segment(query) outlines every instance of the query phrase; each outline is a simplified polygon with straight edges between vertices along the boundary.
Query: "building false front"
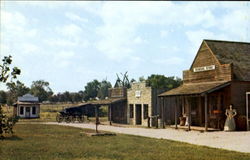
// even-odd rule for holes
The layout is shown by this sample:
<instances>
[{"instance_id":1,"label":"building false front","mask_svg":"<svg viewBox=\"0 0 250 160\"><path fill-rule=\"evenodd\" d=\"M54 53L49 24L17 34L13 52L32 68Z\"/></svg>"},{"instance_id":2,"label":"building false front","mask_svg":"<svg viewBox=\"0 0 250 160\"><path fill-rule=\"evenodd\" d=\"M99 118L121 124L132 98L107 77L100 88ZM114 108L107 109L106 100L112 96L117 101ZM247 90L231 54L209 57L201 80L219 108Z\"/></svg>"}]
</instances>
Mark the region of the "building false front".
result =
<instances>
[{"instance_id":1,"label":"building false front","mask_svg":"<svg viewBox=\"0 0 250 160\"><path fill-rule=\"evenodd\" d=\"M38 98L39 97L35 97L29 94L27 94L21 97L18 97L18 101L14 104L14 115L19 116L21 118L39 118L40 116L40 104Z\"/></svg>"},{"instance_id":2,"label":"building false front","mask_svg":"<svg viewBox=\"0 0 250 160\"><path fill-rule=\"evenodd\" d=\"M244 130L246 127L246 122L244 118L246 118L246 104L245 93L250 91L250 43L224 41L208 40L204 40L201 45L193 62L189 70L183 71L183 85L159 95L163 105L163 122L166 124L174 124L177 126L180 122L182 117L185 117L190 130L190 125L197 126L204 126L207 131L207 127L222 129L226 120L225 113L226 109L232 104L233 108L237 110L238 114L236 118L236 126L238 130Z\"/></svg>"}]
</instances>

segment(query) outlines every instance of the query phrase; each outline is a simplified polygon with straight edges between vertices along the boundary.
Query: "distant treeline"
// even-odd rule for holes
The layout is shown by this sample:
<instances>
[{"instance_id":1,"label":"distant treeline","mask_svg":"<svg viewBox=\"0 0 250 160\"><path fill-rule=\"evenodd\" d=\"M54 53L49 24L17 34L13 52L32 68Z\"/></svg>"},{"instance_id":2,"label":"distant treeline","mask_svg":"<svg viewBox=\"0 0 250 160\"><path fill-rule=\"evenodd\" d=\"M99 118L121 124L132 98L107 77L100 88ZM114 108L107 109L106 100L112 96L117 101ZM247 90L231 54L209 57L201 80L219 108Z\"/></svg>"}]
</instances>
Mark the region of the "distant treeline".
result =
<instances>
[{"instance_id":1,"label":"distant treeline","mask_svg":"<svg viewBox=\"0 0 250 160\"><path fill-rule=\"evenodd\" d=\"M61 102L65 102L76 103L98 98L99 99L105 99L108 95L108 89L113 87L109 81L105 80L100 81L96 80L89 82L84 86L84 90L81 90L77 92L71 92L67 91L60 93L55 94L49 86L49 82L42 80L34 81L30 87L24 86L26 85L18 80L14 86L13 83L7 83L7 91L0 90L0 104L6 104L11 105L17 101L17 97L22 96L25 94L29 93L39 98L40 102L51 103ZM144 77L140 77L138 81L146 81L147 86L150 86L154 88L163 88L169 90L178 87L182 82L181 78L175 77L167 77L163 75L157 75L153 74L146 79ZM134 79L129 80L127 79L126 83L122 82L122 80L118 77L114 86L115 87L121 87L121 85L128 88L132 85L129 84L137 81Z\"/></svg>"}]
</instances>

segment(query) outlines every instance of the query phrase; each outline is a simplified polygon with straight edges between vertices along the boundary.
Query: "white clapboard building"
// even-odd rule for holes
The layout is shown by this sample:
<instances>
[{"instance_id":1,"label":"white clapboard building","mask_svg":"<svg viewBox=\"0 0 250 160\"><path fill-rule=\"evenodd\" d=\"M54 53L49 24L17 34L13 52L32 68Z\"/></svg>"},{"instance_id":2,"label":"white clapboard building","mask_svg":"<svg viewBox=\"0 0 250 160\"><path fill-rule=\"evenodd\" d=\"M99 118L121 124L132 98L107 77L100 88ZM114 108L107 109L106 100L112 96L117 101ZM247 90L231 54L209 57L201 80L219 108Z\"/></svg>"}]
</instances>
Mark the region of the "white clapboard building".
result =
<instances>
[{"instance_id":1,"label":"white clapboard building","mask_svg":"<svg viewBox=\"0 0 250 160\"><path fill-rule=\"evenodd\" d=\"M14 104L14 115L19 116L21 118L39 118L40 116L40 105L38 97L36 97L30 94L25 94L24 96L20 97L18 97L18 101Z\"/></svg>"}]
</instances>

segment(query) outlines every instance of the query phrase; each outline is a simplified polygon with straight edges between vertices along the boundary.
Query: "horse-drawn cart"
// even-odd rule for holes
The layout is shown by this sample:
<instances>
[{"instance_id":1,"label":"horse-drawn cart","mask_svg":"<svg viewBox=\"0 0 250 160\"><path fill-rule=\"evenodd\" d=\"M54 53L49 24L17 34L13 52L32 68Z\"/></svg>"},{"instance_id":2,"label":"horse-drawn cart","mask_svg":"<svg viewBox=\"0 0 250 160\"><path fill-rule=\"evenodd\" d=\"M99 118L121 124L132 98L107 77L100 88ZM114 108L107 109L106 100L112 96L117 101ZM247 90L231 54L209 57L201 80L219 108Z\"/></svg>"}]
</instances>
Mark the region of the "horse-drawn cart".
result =
<instances>
[{"instance_id":1,"label":"horse-drawn cart","mask_svg":"<svg viewBox=\"0 0 250 160\"><path fill-rule=\"evenodd\" d=\"M56 117L56 121L59 123L65 121L66 123L75 122L83 123L84 121L84 111L82 107L69 107L71 108L67 108L59 112Z\"/></svg>"}]
</instances>

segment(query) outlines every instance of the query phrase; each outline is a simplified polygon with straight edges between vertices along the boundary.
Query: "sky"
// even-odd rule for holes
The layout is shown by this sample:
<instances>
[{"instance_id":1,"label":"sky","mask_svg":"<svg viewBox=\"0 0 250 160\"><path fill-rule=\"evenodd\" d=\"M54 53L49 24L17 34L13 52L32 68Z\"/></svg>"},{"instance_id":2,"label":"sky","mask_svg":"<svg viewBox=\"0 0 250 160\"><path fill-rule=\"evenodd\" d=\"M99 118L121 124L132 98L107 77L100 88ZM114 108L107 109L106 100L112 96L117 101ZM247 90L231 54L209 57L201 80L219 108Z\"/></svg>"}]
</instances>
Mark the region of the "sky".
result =
<instances>
[{"instance_id":1,"label":"sky","mask_svg":"<svg viewBox=\"0 0 250 160\"><path fill-rule=\"evenodd\" d=\"M137 79L142 76L146 78L152 74L162 74L166 76L177 76L182 78L182 70L188 70L194 58L203 39L209 39L250 42L250 2L183 2L161 1L156 2L150 1L130 2L108 1L104 2L96 1L92 2L88 1L76 1L72 2L60 1L37 1L33 2L25 1L1 1L1 33L0 58L6 55L12 55L13 59L13 66L18 66L22 72L18 79L27 86L31 85L32 81L41 80L48 81L52 90L56 93L65 91L76 92L83 89L86 84L94 79L101 81L105 79L109 81L114 85L116 78L116 73L124 73L128 71L129 78ZM0 89L4 88L3 84Z\"/></svg>"}]
</instances>

